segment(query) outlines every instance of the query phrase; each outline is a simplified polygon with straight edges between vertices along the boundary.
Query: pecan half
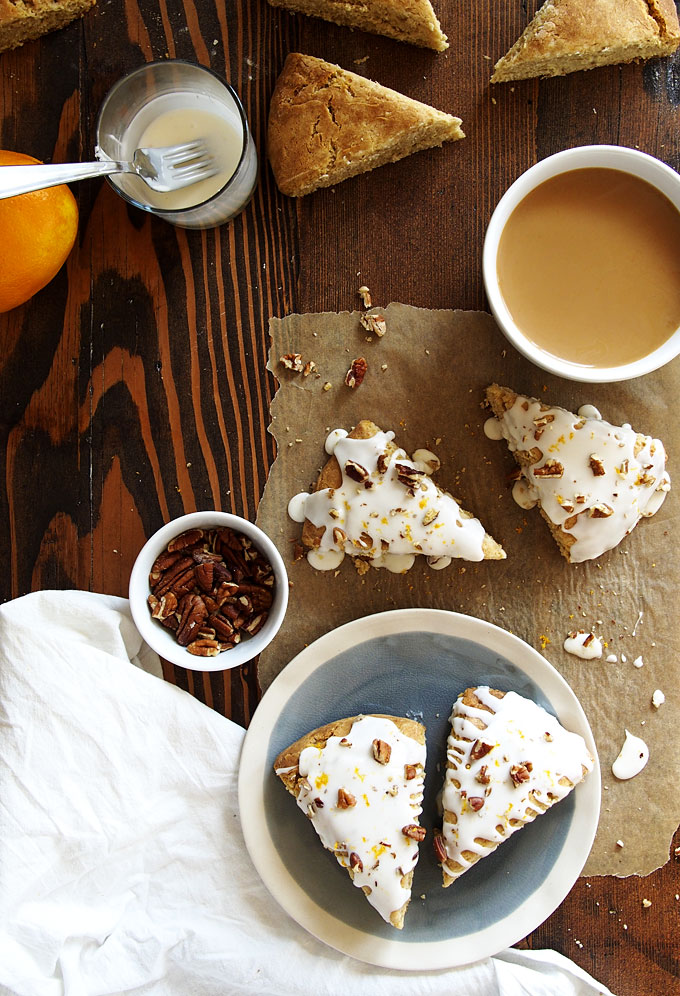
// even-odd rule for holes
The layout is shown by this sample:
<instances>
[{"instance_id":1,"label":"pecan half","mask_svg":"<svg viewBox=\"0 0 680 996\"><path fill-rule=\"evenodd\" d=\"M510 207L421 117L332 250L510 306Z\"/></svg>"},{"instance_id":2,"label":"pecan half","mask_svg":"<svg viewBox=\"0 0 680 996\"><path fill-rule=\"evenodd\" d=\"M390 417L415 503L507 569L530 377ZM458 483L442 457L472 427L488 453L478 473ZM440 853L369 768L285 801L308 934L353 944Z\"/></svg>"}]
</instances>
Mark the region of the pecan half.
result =
<instances>
[{"instance_id":1,"label":"pecan half","mask_svg":"<svg viewBox=\"0 0 680 996\"><path fill-rule=\"evenodd\" d=\"M167 550L170 553L182 550L199 542L204 536L203 530L199 529L193 529L185 532L172 540L168 543Z\"/></svg>"},{"instance_id":2,"label":"pecan half","mask_svg":"<svg viewBox=\"0 0 680 996\"><path fill-rule=\"evenodd\" d=\"M196 594L186 594L179 603L180 621L176 635L178 644L185 646L192 642L200 629L207 616L207 609L201 597Z\"/></svg>"}]
</instances>

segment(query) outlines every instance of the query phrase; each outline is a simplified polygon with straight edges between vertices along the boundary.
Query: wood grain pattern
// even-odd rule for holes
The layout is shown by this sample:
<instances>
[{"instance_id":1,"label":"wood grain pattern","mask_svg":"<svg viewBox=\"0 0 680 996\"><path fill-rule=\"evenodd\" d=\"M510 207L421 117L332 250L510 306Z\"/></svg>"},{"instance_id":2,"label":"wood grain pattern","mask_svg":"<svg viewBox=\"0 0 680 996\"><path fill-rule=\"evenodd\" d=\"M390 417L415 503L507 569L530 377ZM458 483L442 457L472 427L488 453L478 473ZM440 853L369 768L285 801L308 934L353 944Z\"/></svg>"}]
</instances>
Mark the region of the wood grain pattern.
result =
<instances>
[{"instance_id":1,"label":"wood grain pattern","mask_svg":"<svg viewBox=\"0 0 680 996\"><path fill-rule=\"evenodd\" d=\"M6 555L1 598L7 599L35 589L76 587L125 595L130 567L144 539L168 519L193 509L222 508L253 517L274 454L267 428L269 403L275 385L265 370L268 317L298 311L347 310L357 306L357 286L368 282L377 304L395 300L433 308L484 308L480 265L483 234L494 205L510 182L536 160L567 146L600 142L637 146L680 168L680 60L610 68L558 79L489 86L492 64L514 41L538 3L436 3L452 46L445 56L272 9L262 0L110 0L64 30L0 56L0 145L53 161L92 157L98 108L112 83L142 62L170 57L197 62L225 75L242 97L260 156L261 178L252 202L235 222L211 232L177 230L127 206L105 182L75 185L81 218L78 243L61 273L28 304L0 317L0 547ZM423 153L299 201L286 200L276 189L264 157L268 99L286 54L293 49L319 55L462 117L467 140ZM581 879L560 909L524 943L561 950L621 996L680 993L677 930L680 865L676 857L648 879ZM166 666L164 675L218 711L246 725L259 696L254 664L233 671L204 674Z\"/></svg>"}]
</instances>

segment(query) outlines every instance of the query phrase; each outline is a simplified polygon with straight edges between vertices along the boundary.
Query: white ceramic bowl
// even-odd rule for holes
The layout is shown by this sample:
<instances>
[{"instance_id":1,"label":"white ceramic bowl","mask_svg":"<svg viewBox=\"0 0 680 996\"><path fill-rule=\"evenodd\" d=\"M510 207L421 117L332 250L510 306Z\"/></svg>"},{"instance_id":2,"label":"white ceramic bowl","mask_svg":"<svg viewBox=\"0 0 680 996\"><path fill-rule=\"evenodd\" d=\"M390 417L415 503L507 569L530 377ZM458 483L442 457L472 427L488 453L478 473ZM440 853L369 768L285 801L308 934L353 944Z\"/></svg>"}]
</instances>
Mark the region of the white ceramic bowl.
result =
<instances>
[{"instance_id":1,"label":"white ceramic bowl","mask_svg":"<svg viewBox=\"0 0 680 996\"><path fill-rule=\"evenodd\" d=\"M285 565L276 547L265 533L249 521L233 514L217 511L194 512L177 518L161 528L149 539L140 552L132 569L129 587L130 606L135 625L146 643L162 657L173 663L192 670L207 671L220 671L239 666L257 656L271 641L279 630L287 608L289 588ZM244 637L241 642L214 657L196 657L178 644L174 634L151 617L147 601L150 592L149 573L157 557L164 551L171 540L190 529L199 528L206 529L225 526L248 537L273 568L275 580L273 601L265 626L251 638Z\"/></svg>"},{"instance_id":2,"label":"white ceramic bowl","mask_svg":"<svg viewBox=\"0 0 680 996\"><path fill-rule=\"evenodd\" d=\"M620 170L641 178L659 190L680 210L680 175L664 163L640 151L620 146L595 145L574 148L557 153L541 161L522 174L509 188L498 203L487 228L483 251L483 276L489 306L499 326L516 349L539 367L564 378L581 382L602 383L626 380L641 376L661 367L680 354L680 327L657 349L640 359L621 366L589 368L554 356L541 349L528 339L514 321L499 288L497 268L498 247L503 230L511 214L520 202L537 186L558 174L582 168L606 168Z\"/></svg>"}]
</instances>

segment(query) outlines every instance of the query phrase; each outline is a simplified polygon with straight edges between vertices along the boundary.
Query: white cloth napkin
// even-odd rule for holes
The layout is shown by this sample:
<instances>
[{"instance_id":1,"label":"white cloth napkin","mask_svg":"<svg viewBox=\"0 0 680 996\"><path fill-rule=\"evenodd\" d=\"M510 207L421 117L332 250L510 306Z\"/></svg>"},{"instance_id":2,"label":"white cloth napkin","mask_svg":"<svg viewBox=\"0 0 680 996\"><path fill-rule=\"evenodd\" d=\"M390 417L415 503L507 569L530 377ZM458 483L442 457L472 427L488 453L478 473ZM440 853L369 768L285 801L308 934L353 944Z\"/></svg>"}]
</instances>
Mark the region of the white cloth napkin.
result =
<instances>
[{"instance_id":1,"label":"white cloth napkin","mask_svg":"<svg viewBox=\"0 0 680 996\"><path fill-rule=\"evenodd\" d=\"M566 958L552 951L505 951L497 957L463 969L422 973L386 972L337 953L303 931L273 902L248 858L240 829L237 801L237 771L244 730L160 678L160 663L134 629L125 600L83 592L37 592L0 607L0 992L30 996L98 996L133 993L137 996L302 996L312 991L316 996L595 996L612 994Z\"/></svg>"}]
</instances>

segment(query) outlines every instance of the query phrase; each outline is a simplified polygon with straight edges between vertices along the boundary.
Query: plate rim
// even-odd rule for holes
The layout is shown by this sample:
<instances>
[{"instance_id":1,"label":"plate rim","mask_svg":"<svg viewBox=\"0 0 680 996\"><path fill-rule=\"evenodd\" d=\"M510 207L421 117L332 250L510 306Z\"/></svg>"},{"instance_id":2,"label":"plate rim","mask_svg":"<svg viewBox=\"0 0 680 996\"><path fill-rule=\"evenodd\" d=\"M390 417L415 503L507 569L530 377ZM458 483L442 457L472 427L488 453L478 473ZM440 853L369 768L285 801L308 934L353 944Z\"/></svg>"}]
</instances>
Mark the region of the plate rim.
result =
<instances>
[{"instance_id":1,"label":"plate rim","mask_svg":"<svg viewBox=\"0 0 680 996\"><path fill-rule=\"evenodd\" d=\"M239 811L247 851L268 892L289 916L319 941L344 954L371 965L403 971L444 969L458 967L489 957L520 940L537 927L556 910L578 879L590 852L598 826L601 801L601 785L598 753L586 714L570 684L545 657L518 636L484 619L448 610L415 607L389 610L354 619L328 632L301 650L271 683L254 712L243 743L239 765L238 782ZM264 788L268 770L262 743L268 744L273 722L278 719L301 684L332 657L374 638L422 630L476 642L508 659L539 686L560 714L559 718L582 735L594 759L593 769L576 798L578 809L585 809L586 823L576 813L560 854L571 844L569 863L556 861L539 886L512 913L488 927L450 939L431 941L408 941L365 934L317 905L290 874L270 835L264 813Z\"/></svg>"}]
</instances>

